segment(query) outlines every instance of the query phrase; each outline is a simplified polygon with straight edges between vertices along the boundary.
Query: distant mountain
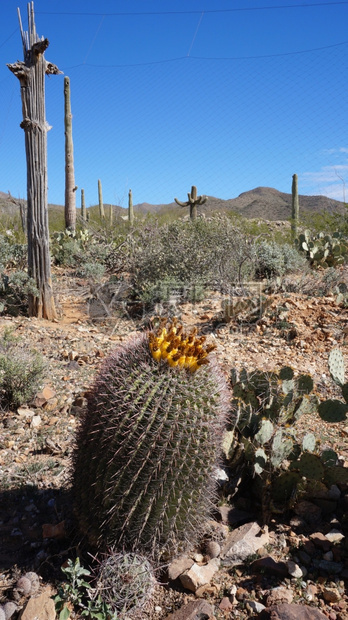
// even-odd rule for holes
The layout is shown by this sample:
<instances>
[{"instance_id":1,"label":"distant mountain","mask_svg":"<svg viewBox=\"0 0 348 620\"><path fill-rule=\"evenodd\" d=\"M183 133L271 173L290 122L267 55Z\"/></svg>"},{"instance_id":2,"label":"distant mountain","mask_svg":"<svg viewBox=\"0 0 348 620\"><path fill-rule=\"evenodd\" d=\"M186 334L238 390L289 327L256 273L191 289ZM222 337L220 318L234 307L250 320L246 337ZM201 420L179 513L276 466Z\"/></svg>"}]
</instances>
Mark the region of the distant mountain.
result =
<instances>
[{"instance_id":1,"label":"distant mountain","mask_svg":"<svg viewBox=\"0 0 348 620\"><path fill-rule=\"evenodd\" d=\"M207 215L217 212L224 212L233 211L238 213L244 217L271 220L288 220L291 216L291 212L292 198L291 194L281 192L273 188L263 187L259 187L243 193L236 198L225 200L209 196L206 203L199 207L198 211ZM345 208L344 203L324 196L311 196L299 195L300 212L316 212L343 213ZM135 210L144 213L163 213L177 207L176 203L171 203L167 205L152 205L145 202L140 205L136 205ZM184 208L180 209L185 212Z\"/></svg>"},{"instance_id":2,"label":"distant mountain","mask_svg":"<svg viewBox=\"0 0 348 620\"><path fill-rule=\"evenodd\" d=\"M209 196L206 203L199 208L199 212L208 215L218 212L234 211L247 218L253 218L269 220L288 220L291 216L291 208L292 198L291 194L281 192L273 188L265 187L259 187L242 193L236 198L225 200ZM345 209L344 203L324 196L311 196L299 195L300 212L314 212L343 213ZM175 203L154 205L145 202L133 206L135 213L144 214L164 214L175 209L180 214L187 215L189 211ZM18 207L7 194L0 192L0 213L11 215L18 212ZM115 205L113 210L121 215L126 215L128 210ZM60 205L49 205L49 209L64 209ZM104 207L106 214L110 205L105 204ZM90 208L95 210L95 206Z\"/></svg>"}]
</instances>

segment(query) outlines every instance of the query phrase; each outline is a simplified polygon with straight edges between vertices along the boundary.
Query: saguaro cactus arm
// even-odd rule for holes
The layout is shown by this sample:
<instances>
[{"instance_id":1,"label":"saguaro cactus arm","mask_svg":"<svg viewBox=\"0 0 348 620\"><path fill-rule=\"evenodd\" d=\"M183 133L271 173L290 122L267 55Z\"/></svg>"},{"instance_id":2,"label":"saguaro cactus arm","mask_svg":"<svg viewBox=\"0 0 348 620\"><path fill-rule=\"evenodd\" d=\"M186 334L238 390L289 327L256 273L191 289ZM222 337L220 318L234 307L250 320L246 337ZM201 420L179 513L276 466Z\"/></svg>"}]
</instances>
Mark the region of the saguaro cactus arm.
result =
<instances>
[{"instance_id":1,"label":"saguaro cactus arm","mask_svg":"<svg viewBox=\"0 0 348 620\"><path fill-rule=\"evenodd\" d=\"M182 202L175 198L174 199L176 203L180 206L185 207L190 206L190 215L191 219L195 219L197 215L197 207L205 203L208 197L204 196L197 196L197 190L196 186L192 186L191 191L188 195L188 202Z\"/></svg>"}]
</instances>

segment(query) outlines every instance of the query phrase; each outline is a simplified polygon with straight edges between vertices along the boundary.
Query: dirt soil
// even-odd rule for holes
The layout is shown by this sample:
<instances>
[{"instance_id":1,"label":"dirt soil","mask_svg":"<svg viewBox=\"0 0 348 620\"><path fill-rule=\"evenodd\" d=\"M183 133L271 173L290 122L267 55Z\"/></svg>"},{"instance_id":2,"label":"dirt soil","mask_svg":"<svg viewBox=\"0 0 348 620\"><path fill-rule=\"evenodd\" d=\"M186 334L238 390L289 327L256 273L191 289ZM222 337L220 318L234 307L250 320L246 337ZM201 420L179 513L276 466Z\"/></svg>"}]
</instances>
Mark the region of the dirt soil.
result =
<instances>
[{"instance_id":1,"label":"dirt soil","mask_svg":"<svg viewBox=\"0 0 348 620\"><path fill-rule=\"evenodd\" d=\"M24 317L0 316L0 336L5 328L12 328L26 348L40 351L48 364L45 380L34 400L13 411L1 411L0 420L0 602L11 599L12 587L18 575L30 570L39 573L42 587L48 583L56 587L63 577L60 566L81 554L79 537L73 522L69 480L70 455L76 427L85 403L85 395L104 359L111 350L131 334L146 327L149 316L131 316L131 309L123 306L123 313L113 311L112 316L91 319L91 293L87 282L78 282L65 269L55 271L55 290L60 317L56 323ZM340 397L340 391L330 378L327 362L330 350L339 345L347 360L348 328L348 313L346 308L337 304L335 295L320 297L285 292L273 294L267 311L252 324L236 316L226 323L221 307L221 295L214 292L209 300L196 304L181 304L175 299L172 308L186 327L195 326L217 344L217 354L227 378L232 368L278 370L283 366L292 366L296 372L312 374L320 397ZM255 610L244 602L248 598L262 602L276 586L282 585L292 593L294 601L318 607L331 620L348 619L348 599L345 589L345 580L348 575L348 546L343 545L337 553L346 569L337 575L317 573L306 578L281 577L263 572L254 575L249 562L230 570L221 569L208 588L199 594L213 606L215 619L257 617ZM291 559L293 551L309 539L313 530L294 526L294 512L271 520L272 556L285 561ZM144 619L160 620L195 598L193 593L183 589L178 580L168 583L161 575L151 607L144 612ZM301 421L304 430L313 430L321 439L321 444L336 449L348 467L348 425L344 422L329 426L317 417L305 416ZM335 515L329 514L313 527L325 533L335 526ZM334 587L339 593L338 600L331 601L323 594L326 587ZM237 589L238 595L229 609L225 599ZM310 583L316 589L312 599L304 595ZM348 503L347 489L341 488L341 499Z\"/></svg>"}]
</instances>

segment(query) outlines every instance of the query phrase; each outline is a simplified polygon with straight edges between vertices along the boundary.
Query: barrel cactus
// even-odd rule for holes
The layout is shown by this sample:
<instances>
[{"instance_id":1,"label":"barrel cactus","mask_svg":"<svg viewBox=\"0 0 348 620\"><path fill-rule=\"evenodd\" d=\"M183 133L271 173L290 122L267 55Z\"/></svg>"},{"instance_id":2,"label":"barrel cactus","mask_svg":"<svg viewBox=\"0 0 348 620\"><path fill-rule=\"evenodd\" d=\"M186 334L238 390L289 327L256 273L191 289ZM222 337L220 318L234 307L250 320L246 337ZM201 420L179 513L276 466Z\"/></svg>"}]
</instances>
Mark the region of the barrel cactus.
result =
<instances>
[{"instance_id":1,"label":"barrel cactus","mask_svg":"<svg viewBox=\"0 0 348 620\"><path fill-rule=\"evenodd\" d=\"M225 422L229 406L229 394L227 383L212 351L215 347L206 343L204 336L198 337L194 331L187 335L175 319L171 322L162 321L156 329L139 335L114 351L106 361L88 397L88 403L77 434L73 460L73 486L76 516L81 530L91 545L100 549L114 546L133 551L143 550L153 556L160 550L170 553L185 545L185 541L196 541L210 514L215 494L215 470L219 459Z\"/></svg>"}]
</instances>

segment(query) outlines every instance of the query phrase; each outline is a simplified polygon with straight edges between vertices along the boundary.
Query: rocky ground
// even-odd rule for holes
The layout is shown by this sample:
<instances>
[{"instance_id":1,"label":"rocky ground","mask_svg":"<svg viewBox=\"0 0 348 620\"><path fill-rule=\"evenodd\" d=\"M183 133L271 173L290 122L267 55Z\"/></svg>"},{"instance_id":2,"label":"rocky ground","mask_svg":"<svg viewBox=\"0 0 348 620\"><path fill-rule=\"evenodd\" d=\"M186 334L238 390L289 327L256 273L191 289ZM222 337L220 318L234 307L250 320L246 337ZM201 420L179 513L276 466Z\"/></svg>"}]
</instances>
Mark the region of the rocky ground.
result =
<instances>
[{"instance_id":1,"label":"rocky ground","mask_svg":"<svg viewBox=\"0 0 348 620\"><path fill-rule=\"evenodd\" d=\"M24 347L39 350L47 362L45 381L33 401L13 411L2 411L0 419L0 473L1 477L0 510L0 603L13 602L3 617L48 620L56 617L50 598L62 579L61 565L80 554L78 535L74 528L69 490L69 460L76 427L85 403L85 395L100 365L109 351L133 332L145 327L148 317L132 318L129 307L126 314L91 319L93 302L87 282L78 284L66 271L57 270L55 283L60 319L55 323L21 317L0 316L0 333L9 326L20 339ZM348 598L344 587L348 576L348 546L347 541L348 489L335 486L325 507L295 501L293 511L272 518L268 526L261 528L252 505L241 498L219 508L204 546L158 573L158 584L149 606L137 614L138 618L152 620L170 618L177 620L248 618L311 618L348 619ZM321 397L340 395L329 375L327 361L330 350L337 345L347 355L348 329L348 310L337 303L336 295L317 296L313 290L311 295L295 292L270 293L267 312L251 325L234 317L226 323L221 307L221 296L213 293L210 299L195 305L172 302L184 325L195 326L217 344L217 353L227 377L234 368L274 370L286 365L299 372L311 374ZM318 418L306 417L301 420L302 427L319 435L323 446L330 446L340 453L343 465L348 467L348 426L344 423L328 425ZM18 579L28 571L39 576L40 581L27 590L18 586ZM348 275L342 270L342 280ZM80 617L72 611L71 617Z\"/></svg>"}]
</instances>

